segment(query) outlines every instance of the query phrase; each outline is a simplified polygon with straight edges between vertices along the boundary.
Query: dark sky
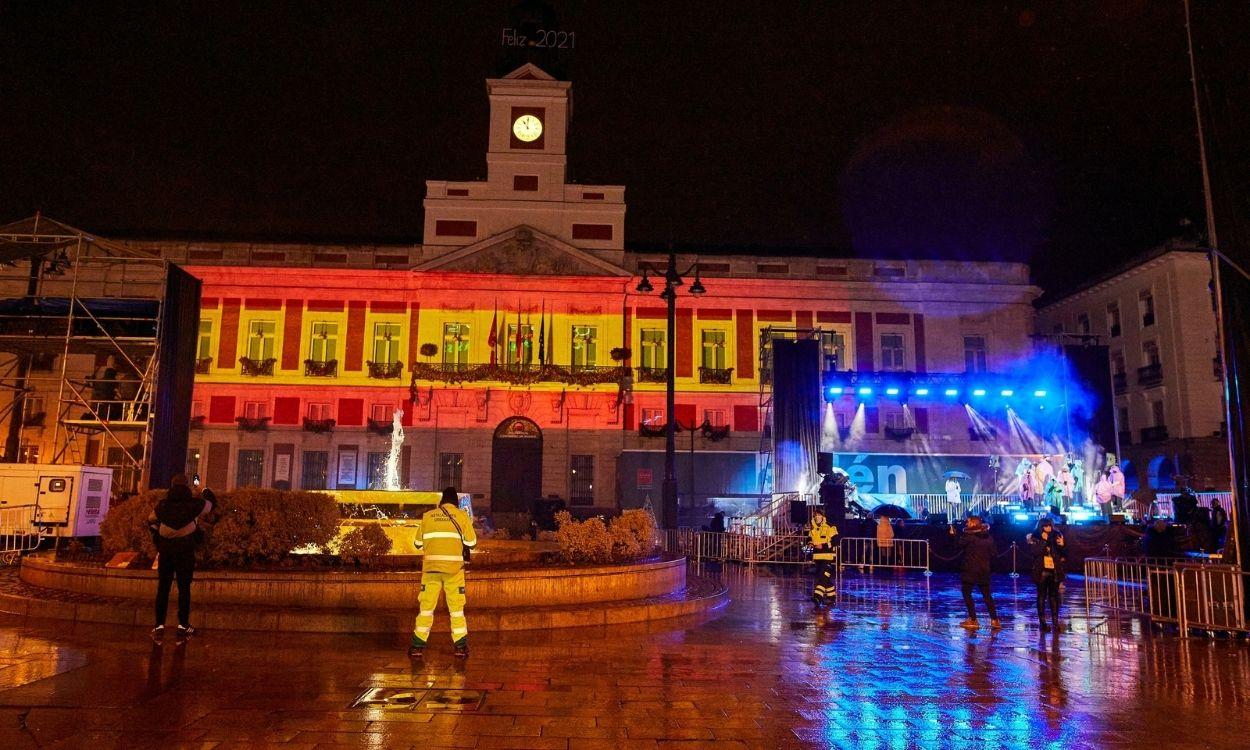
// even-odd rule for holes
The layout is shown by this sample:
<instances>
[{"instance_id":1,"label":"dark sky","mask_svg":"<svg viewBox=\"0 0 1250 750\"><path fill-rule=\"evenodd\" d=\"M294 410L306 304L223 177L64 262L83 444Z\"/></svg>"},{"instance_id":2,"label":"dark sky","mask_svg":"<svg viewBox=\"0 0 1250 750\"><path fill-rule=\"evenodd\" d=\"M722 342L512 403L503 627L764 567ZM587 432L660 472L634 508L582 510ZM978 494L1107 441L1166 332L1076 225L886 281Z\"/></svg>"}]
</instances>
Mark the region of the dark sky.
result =
<instances>
[{"instance_id":1,"label":"dark sky","mask_svg":"<svg viewBox=\"0 0 1250 750\"><path fill-rule=\"evenodd\" d=\"M627 185L627 241L856 255L1025 259L1045 286L1077 280L1179 232L1182 217L1202 223L1201 198L1180 1L1080 0L1071 2L555 3L560 28L575 32L577 47L566 62L575 90L570 172L576 181ZM501 63L500 33L512 2L297 3L147 2L70 3L0 2L0 221L42 212L103 235L420 240L423 180L483 177L487 104L483 82Z\"/></svg>"}]
</instances>

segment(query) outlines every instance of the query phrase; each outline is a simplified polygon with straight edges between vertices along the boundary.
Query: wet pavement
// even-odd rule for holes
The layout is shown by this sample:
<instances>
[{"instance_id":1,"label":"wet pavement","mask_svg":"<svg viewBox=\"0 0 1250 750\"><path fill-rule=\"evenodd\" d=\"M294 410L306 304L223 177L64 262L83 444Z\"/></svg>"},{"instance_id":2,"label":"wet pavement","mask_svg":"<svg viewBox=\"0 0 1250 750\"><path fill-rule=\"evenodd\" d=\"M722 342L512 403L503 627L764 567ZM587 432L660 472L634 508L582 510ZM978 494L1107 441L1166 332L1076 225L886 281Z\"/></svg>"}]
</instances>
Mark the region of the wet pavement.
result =
<instances>
[{"instance_id":1,"label":"wet pavement","mask_svg":"<svg viewBox=\"0 0 1250 750\"><path fill-rule=\"evenodd\" d=\"M952 577L885 573L845 578L841 603L822 612L805 600L807 581L784 572L730 568L722 573L734 600L711 616L648 625L471 636L473 653L466 663L453 660L450 645L437 638L423 663L410 664L402 641L388 636L315 636L213 631L180 645L154 646L140 629L0 618L0 748L239 748L248 747L507 748L575 750L598 748L1057 748L1245 748L1250 723L1250 644L1166 637L1085 617L1079 580L1071 581L1065 597L1072 631L1043 636L1034 625L1031 582L1000 576L994 585L1005 629L969 633L958 627L964 612Z\"/></svg>"}]
</instances>

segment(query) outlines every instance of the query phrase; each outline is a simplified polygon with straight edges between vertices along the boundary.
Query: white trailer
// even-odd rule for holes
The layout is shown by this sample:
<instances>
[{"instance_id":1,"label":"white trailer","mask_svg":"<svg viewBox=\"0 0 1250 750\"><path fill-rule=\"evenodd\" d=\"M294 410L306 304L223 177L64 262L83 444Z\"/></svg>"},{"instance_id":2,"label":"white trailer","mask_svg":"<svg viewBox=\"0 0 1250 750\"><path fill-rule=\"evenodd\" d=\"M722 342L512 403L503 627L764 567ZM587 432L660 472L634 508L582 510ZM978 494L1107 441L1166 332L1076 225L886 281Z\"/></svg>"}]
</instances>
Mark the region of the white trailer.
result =
<instances>
[{"instance_id":1,"label":"white trailer","mask_svg":"<svg viewBox=\"0 0 1250 750\"><path fill-rule=\"evenodd\" d=\"M113 468L83 465L30 464L0 464L0 515L29 518L31 524L45 536L66 537L90 537L99 535L101 523L109 507Z\"/></svg>"}]
</instances>

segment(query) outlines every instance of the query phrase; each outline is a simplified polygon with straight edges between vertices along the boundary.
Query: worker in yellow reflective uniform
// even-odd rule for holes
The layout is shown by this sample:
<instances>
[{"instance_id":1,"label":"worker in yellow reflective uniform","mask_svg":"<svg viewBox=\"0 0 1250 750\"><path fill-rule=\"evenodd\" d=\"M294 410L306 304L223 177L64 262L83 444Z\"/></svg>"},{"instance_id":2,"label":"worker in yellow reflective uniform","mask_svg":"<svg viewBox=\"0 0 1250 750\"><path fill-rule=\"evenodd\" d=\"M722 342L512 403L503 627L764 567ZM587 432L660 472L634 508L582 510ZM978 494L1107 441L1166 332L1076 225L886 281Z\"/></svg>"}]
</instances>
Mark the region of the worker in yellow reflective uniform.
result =
<instances>
[{"instance_id":1,"label":"worker in yellow reflective uniform","mask_svg":"<svg viewBox=\"0 0 1250 750\"><path fill-rule=\"evenodd\" d=\"M838 533L837 527L827 523L823 510L815 509L808 529L809 539L815 570L814 586L812 600L819 606L832 603L837 594L834 579L834 567L836 563L836 544Z\"/></svg>"},{"instance_id":2,"label":"worker in yellow reflective uniform","mask_svg":"<svg viewBox=\"0 0 1250 750\"><path fill-rule=\"evenodd\" d=\"M420 532L414 543L418 550L423 550L421 586L418 599L419 610L408 655L413 658L421 658L430 633L441 591L445 593L456 657L468 657L468 632L464 609L466 605L464 568L469 552L478 543L471 519L458 506L458 496L455 488L449 487L443 491L438 507L423 514Z\"/></svg>"}]
</instances>

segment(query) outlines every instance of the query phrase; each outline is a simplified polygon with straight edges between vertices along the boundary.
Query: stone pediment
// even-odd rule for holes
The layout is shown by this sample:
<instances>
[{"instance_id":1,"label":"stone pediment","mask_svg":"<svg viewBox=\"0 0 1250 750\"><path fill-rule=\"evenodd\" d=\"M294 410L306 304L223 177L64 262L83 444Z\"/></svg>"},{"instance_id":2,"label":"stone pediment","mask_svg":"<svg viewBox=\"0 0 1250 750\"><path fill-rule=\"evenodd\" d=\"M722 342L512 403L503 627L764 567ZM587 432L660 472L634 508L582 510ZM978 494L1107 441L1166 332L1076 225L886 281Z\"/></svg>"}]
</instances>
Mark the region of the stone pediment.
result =
<instances>
[{"instance_id":1,"label":"stone pediment","mask_svg":"<svg viewBox=\"0 0 1250 750\"><path fill-rule=\"evenodd\" d=\"M601 258L527 226L521 226L456 250L417 266L414 270L474 273L533 275L591 276L610 276L627 277L631 275L629 271Z\"/></svg>"}]
</instances>

